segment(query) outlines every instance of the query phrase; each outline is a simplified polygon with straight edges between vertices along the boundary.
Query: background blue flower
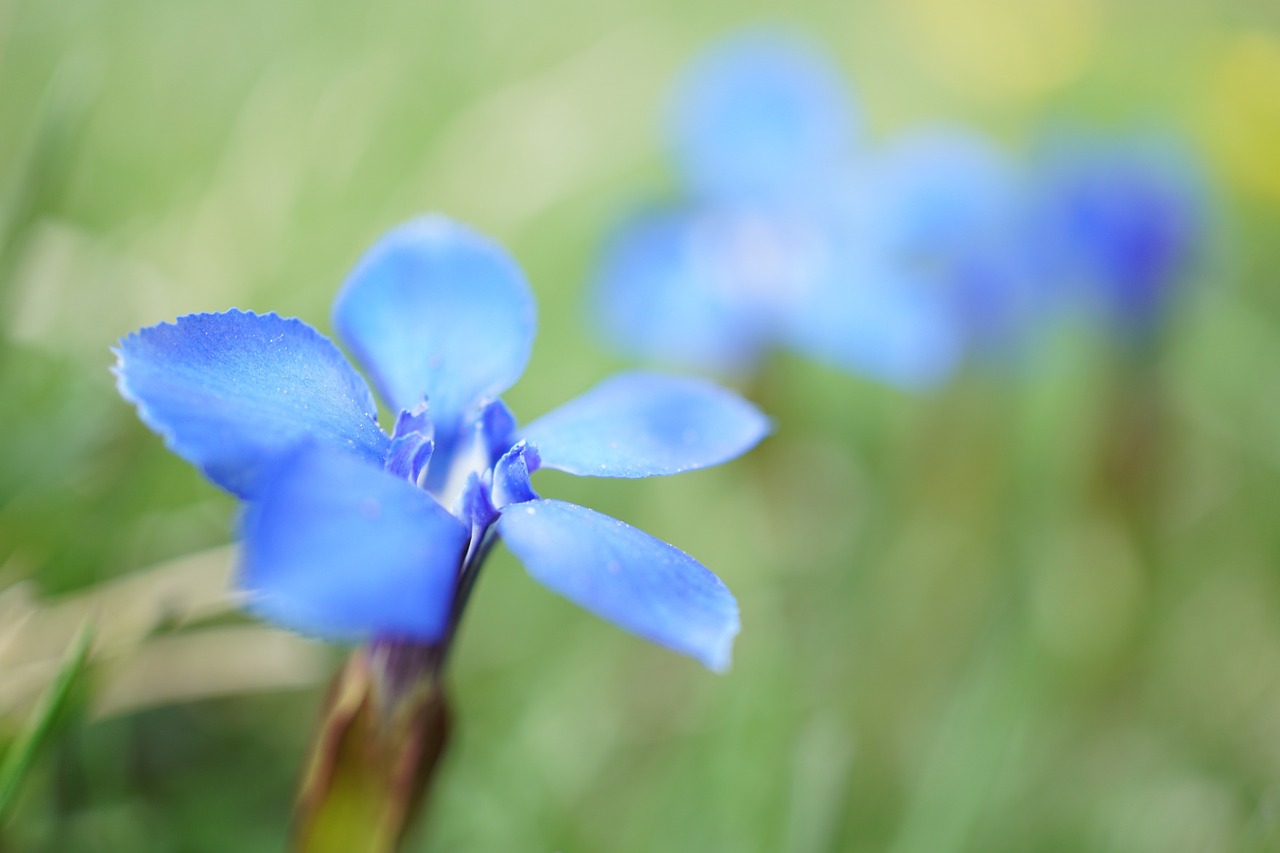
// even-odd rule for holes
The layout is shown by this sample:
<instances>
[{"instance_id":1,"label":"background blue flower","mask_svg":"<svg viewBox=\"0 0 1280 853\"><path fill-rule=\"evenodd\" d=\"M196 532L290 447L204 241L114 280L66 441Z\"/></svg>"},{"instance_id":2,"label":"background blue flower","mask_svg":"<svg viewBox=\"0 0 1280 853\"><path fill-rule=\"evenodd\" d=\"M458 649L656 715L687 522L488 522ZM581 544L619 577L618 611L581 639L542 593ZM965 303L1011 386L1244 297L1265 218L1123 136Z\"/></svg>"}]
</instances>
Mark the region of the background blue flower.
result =
<instances>
[{"instance_id":1,"label":"background blue flower","mask_svg":"<svg viewBox=\"0 0 1280 853\"><path fill-rule=\"evenodd\" d=\"M973 132L951 127L921 128L873 145L856 146L856 108L834 67L811 45L796 36L751 31L725 40L694 61L677 86L670 133L685 197L673 206L634 216L608 242L597 280L596 306L610 341L636 354L731 372L749 372L769 348L785 347L882 382L914 389L947 379L977 338L989 339L1023 309L1026 288L1011 232L1020 196L1015 171L997 145Z\"/></svg>"},{"instance_id":2,"label":"background blue flower","mask_svg":"<svg viewBox=\"0 0 1280 853\"><path fill-rule=\"evenodd\" d=\"M952 362L940 364L939 379L963 357L1007 359L1023 349L1048 318L1050 277L1031 249L1035 239L1027 220L1026 170L996 140L967 127L933 123L906 129L887 139L865 159L857 236L868 254L879 259L886 276L902 278L927 295L916 311L942 314L937 340L951 336Z\"/></svg>"},{"instance_id":3,"label":"background blue flower","mask_svg":"<svg viewBox=\"0 0 1280 853\"><path fill-rule=\"evenodd\" d=\"M797 36L755 29L723 41L695 60L676 88L668 127L673 156L682 176L685 195L677 204L637 214L609 241L599 276L598 307L608 339L633 353L725 372L750 371L764 352L784 339L799 319L803 307L843 281L847 271L837 188L849 171L857 123L852 102L835 69L809 42Z\"/></svg>"},{"instance_id":4,"label":"background blue flower","mask_svg":"<svg viewBox=\"0 0 1280 853\"><path fill-rule=\"evenodd\" d=\"M568 503L539 498L528 479L541 466L580 475L629 478L671 474L721 463L752 447L768 430L767 420L745 400L701 380L638 373L618 375L521 429L498 397L524 370L535 334L534 302L520 270L504 251L475 233L441 218L420 218L391 231L356 266L334 304L335 327L398 415L392 436L380 431L371 392L333 344L301 321L237 311L191 316L141 330L119 342L119 390L174 451L246 502L240 584L253 611L288 628L328 639L444 642L494 536L500 534L537 580L613 623L720 670L727 667L738 620L737 604L720 580L688 555L614 519Z\"/></svg>"},{"instance_id":5,"label":"background blue flower","mask_svg":"<svg viewBox=\"0 0 1280 853\"><path fill-rule=\"evenodd\" d=\"M1203 180L1193 158L1170 136L1075 132L1052 137L1040 154L1034 181L1031 213L1046 275L1069 301L1092 310L1094 316L1120 334L1140 339L1149 338L1160 326L1179 285L1205 250L1207 218Z\"/></svg>"}]
</instances>

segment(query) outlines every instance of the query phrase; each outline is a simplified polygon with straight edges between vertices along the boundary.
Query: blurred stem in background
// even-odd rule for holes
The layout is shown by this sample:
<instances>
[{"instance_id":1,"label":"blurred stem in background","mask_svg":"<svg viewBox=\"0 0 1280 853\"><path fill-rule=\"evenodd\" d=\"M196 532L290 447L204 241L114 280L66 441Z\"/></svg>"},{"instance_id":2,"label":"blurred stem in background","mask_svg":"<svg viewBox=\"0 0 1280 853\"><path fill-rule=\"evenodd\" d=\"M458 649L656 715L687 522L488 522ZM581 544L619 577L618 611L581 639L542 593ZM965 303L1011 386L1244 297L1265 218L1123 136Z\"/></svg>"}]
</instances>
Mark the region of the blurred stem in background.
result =
<instances>
[{"instance_id":1,"label":"blurred stem in background","mask_svg":"<svg viewBox=\"0 0 1280 853\"><path fill-rule=\"evenodd\" d=\"M1131 541L1148 577L1158 570L1159 512L1164 483L1163 464L1167 441L1164 417L1163 378L1156 349L1123 349L1113 360L1114 367L1101 391L1104 397L1104 419L1098 436L1093 483L1094 503L1110 516Z\"/></svg>"},{"instance_id":2,"label":"blurred stem in background","mask_svg":"<svg viewBox=\"0 0 1280 853\"><path fill-rule=\"evenodd\" d=\"M53 204L65 181L76 140L82 132L89 101L88 85L83 75L72 64L63 64L44 92L36 117L19 156L15 177L0 197L0 302L7 300L9 287L14 277L14 269L34 226ZM0 325L0 342L8 330Z\"/></svg>"}]
</instances>

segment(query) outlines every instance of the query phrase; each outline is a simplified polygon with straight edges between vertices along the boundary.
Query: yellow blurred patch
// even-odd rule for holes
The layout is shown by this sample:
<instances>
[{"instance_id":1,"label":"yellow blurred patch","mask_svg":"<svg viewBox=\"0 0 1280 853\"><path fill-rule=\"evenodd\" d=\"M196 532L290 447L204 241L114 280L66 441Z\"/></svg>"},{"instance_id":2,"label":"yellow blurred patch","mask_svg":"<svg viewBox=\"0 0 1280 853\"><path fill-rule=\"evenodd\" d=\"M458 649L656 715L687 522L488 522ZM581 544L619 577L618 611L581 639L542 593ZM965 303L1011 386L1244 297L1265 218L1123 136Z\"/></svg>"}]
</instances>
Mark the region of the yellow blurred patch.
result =
<instances>
[{"instance_id":1,"label":"yellow blurred patch","mask_svg":"<svg viewBox=\"0 0 1280 853\"><path fill-rule=\"evenodd\" d=\"M1100 5L1094 0L906 0L900 5L912 46L940 78L965 94L986 100L1017 100L1037 98L1078 78L1093 54L1099 29Z\"/></svg>"},{"instance_id":2,"label":"yellow blurred patch","mask_svg":"<svg viewBox=\"0 0 1280 853\"><path fill-rule=\"evenodd\" d=\"M1280 39L1257 32L1238 35L1227 46L1212 81L1207 112L1208 129L1214 153L1232 180L1246 189L1280 198Z\"/></svg>"}]
</instances>

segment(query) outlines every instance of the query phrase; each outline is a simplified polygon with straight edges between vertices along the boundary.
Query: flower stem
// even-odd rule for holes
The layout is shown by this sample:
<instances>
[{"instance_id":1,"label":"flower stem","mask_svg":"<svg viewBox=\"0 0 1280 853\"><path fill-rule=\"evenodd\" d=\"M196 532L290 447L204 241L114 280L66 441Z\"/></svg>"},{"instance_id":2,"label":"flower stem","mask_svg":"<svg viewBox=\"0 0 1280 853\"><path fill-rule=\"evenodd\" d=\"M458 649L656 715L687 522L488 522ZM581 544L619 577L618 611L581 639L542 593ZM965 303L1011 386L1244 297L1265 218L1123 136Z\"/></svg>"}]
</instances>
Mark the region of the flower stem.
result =
<instances>
[{"instance_id":1,"label":"flower stem","mask_svg":"<svg viewBox=\"0 0 1280 853\"><path fill-rule=\"evenodd\" d=\"M450 730L450 715L438 669L439 653L434 647L396 643L378 643L354 651L332 684L298 797L292 849L300 853L384 853L397 850L421 807L447 743Z\"/></svg>"}]
</instances>

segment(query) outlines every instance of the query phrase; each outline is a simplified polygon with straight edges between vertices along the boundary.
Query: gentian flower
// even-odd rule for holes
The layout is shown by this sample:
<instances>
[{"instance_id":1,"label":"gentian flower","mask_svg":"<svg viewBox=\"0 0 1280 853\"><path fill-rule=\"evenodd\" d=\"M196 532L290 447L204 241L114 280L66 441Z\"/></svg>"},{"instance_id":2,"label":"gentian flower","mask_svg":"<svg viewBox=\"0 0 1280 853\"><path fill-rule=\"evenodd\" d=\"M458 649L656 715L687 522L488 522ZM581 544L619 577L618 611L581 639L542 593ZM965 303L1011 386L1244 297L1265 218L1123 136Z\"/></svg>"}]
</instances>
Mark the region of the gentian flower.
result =
<instances>
[{"instance_id":1,"label":"gentian flower","mask_svg":"<svg viewBox=\"0 0 1280 853\"><path fill-rule=\"evenodd\" d=\"M853 102L833 66L803 39L769 32L749 32L726 40L695 61L678 86L670 123L671 144L686 197L634 216L609 240L598 277L597 308L608 341L635 354L726 372L749 372L767 350L784 346L888 383L912 387L936 382L950 371L957 353L945 308L908 278L887 276L880 258L868 252L858 230L856 132L858 122Z\"/></svg>"},{"instance_id":2,"label":"gentian flower","mask_svg":"<svg viewBox=\"0 0 1280 853\"><path fill-rule=\"evenodd\" d=\"M1203 191L1192 159L1171 140L1148 137L1106 139L1076 135L1054 139L1042 156L1034 189L1033 218L1036 229L1036 244L1046 267L1053 270L1062 295L1070 302L1090 308L1107 323L1135 342L1146 341L1160 327L1171 296L1201 247L1205 222Z\"/></svg>"},{"instance_id":3,"label":"gentian flower","mask_svg":"<svg viewBox=\"0 0 1280 853\"><path fill-rule=\"evenodd\" d=\"M1046 316L1043 271L1037 269L1025 235L1025 181L1009 155L995 141L969 128L934 124L899 132L867 159L862 185L859 235L870 255L879 258L885 279L906 279L949 312L953 348L971 357L1004 356L1025 347L1028 338Z\"/></svg>"},{"instance_id":4,"label":"gentian flower","mask_svg":"<svg viewBox=\"0 0 1280 853\"><path fill-rule=\"evenodd\" d=\"M130 334L117 348L119 390L171 449L244 502L239 583L251 612L289 629L333 641L384 641L421 646L447 645L485 554L500 537L539 582L625 629L722 671L739 625L737 604L722 582L693 558L641 531L586 508L535 494L529 476L541 467L578 475L633 478L672 474L725 462L753 446L769 430L766 418L742 399L705 381L643 373L620 374L522 428L498 396L524 371L536 328L533 296L513 259L486 238L441 218L422 218L396 228L378 242L351 273L334 304L333 326L397 417L390 435L379 428L371 390L334 344L300 320L240 311L186 316Z\"/></svg>"}]
</instances>

